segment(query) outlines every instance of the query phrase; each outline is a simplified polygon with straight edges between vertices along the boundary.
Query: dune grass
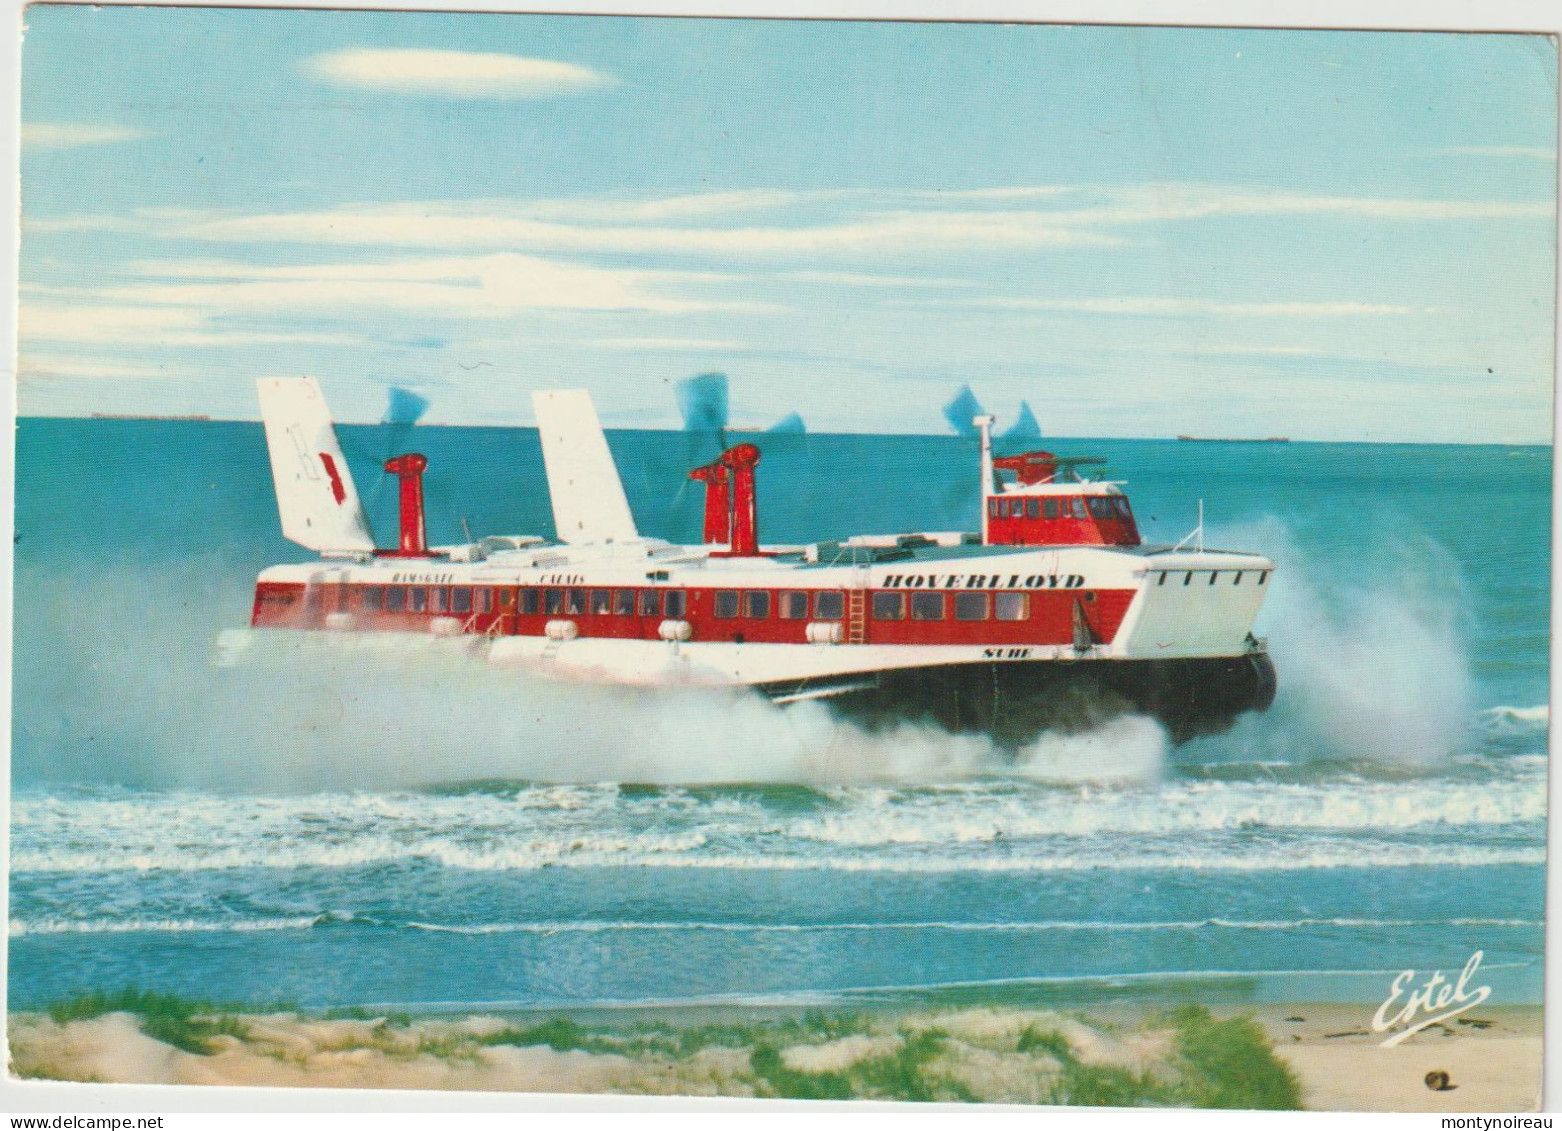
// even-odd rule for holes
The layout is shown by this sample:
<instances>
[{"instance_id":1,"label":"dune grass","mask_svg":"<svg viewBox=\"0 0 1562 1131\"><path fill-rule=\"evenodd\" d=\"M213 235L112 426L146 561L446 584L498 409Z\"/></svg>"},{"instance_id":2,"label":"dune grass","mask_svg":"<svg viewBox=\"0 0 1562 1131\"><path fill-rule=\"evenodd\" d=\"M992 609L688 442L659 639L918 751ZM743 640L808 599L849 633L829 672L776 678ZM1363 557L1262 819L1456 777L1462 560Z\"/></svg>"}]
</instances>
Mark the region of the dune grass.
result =
<instances>
[{"instance_id":1,"label":"dune grass","mask_svg":"<svg viewBox=\"0 0 1562 1131\"><path fill-rule=\"evenodd\" d=\"M790 1099L840 1100L862 1098L924 1102L974 1102L1007 1098L1074 1106L1294 1109L1302 1106L1298 1079L1275 1055L1262 1028L1251 1017L1216 1018L1202 1006L1185 1006L1145 1021L1140 1030L1164 1051L1147 1064L1130 1057L1089 1056L1055 1025L1116 1040L1117 1029L1043 1013L1019 1031L945 1030L941 1014L873 1015L816 1011L743 1023L691 1025L662 1020L590 1025L565 1015L483 1029L351 1009L315 1012L315 1019L359 1021L364 1028L328 1038L333 1049L362 1048L395 1058L426 1057L477 1064L488 1047L546 1047L557 1052L610 1055L648 1070L692 1065L706 1050L732 1050L726 1056L722 1091ZM131 988L83 995L52 1006L47 1013L59 1025L121 1012L131 1014L146 1035L193 1055L213 1056L212 1038L222 1035L256 1043L265 1056L265 1030L253 1027L258 1013L300 1013L285 1005L248 1009ZM855 1037L868 1038L833 1068L811 1072L792 1050L818 1049ZM972 1063L1001 1061L1023 1088L998 1095Z\"/></svg>"}]
</instances>

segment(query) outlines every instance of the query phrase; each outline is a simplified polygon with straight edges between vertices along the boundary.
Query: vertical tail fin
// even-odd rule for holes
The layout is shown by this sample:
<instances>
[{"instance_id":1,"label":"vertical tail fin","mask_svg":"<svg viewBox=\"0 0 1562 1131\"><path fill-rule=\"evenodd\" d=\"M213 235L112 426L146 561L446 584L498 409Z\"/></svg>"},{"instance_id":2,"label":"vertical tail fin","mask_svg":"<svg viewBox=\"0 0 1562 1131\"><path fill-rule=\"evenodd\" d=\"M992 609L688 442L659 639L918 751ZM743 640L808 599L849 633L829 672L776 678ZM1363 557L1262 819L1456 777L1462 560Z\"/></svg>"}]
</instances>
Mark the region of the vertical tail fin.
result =
<instances>
[{"instance_id":1,"label":"vertical tail fin","mask_svg":"<svg viewBox=\"0 0 1562 1131\"><path fill-rule=\"evenodd\" d=\"M589 393L584 390L553 390L532 393L558 539L569 544L633 540L639 536L620 479Z\"/></svg>"},{"instance_id":2,"label":"vertical tail fin","mask_svg":"<svg viewBox=\"0 0 1562 1131\"><path fill-rule=\"evenodd\" d=\"M259 397L284 537L321 554L371 553L376 547L362 506L335 433L329 411L317 382L312 377L264 378L257 381Z\"/></svg>"}]
</instances>

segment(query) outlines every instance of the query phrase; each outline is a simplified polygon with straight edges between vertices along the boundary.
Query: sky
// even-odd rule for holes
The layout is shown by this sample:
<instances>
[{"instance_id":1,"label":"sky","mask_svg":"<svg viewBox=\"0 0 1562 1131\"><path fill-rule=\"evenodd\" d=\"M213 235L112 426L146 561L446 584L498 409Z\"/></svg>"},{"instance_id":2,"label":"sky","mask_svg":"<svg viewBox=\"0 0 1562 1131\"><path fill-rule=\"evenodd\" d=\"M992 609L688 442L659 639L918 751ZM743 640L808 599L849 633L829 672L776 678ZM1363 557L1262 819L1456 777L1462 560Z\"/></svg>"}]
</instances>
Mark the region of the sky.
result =
<instances>
[{"instance_id":1,"label":"sky","mask_svg":"<svg viewBox=\"0 0 1562 1131\"><path fill-rule=\"evenodd\" d=\"M53 7L28 8L23 68L19 414L188 413L255 419L255 377L315 374L341 420L378 420L395 385L428 398L430 423L531 424L531 389L588 387L608 427L677 427L676 381L712 369L730 374L733 424L764 427L796 410L814 431L942 432L941 405L967 382L1003 427L1028 400L1047 435L1222 435L1389 442L1549 443L1555 344L1557 55L1546 36L631 18L389 12Z\"/></svg>"}]
</instances>

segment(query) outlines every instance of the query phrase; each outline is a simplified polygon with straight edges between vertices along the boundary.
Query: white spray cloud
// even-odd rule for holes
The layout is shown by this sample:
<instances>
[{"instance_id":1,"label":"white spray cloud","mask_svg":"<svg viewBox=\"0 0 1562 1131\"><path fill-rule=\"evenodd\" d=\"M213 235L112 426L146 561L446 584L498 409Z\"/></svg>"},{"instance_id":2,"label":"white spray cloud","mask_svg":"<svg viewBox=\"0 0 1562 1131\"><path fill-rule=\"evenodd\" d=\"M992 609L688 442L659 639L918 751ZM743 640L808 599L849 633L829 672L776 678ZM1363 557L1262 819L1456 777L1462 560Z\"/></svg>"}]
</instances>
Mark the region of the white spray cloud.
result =
<instances>
[{"instance_id":1,"label":"white spray cloud","mask_svg":"<svg viewBox=\"0 0 1562 1131\"><path fill-rule=\"evenodd\" d=\"M1446 549L1417 532L1390 531L1343 563L1325 563L1307 554L1278 520L1220 532L1223 544L1262 545L1279 564L1259 622L1277 667L1279 692L1274 707L1267 714L1244 716L1230 734L1200 745L1196 750L1238 751L1254 760L1368 759L1424 767L1446 760L1466 738L1472 714L1473 680L1462 632L1464 597L1456 562Z\"/></svg>"}]
</instances>

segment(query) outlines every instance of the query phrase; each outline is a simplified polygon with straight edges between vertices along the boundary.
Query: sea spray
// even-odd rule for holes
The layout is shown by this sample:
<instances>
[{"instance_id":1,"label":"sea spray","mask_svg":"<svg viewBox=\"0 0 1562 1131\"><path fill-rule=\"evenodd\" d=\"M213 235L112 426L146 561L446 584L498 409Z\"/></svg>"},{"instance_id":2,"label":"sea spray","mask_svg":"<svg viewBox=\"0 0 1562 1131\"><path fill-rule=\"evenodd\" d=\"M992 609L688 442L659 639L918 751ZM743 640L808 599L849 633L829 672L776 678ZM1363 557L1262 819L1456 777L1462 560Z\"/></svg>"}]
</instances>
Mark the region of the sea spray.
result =
<instances>
[{"instance_id":1,"label":"sea spray","mask_svg":"<svg viewBox=\"0 0 1562 1131\"><path fill-rule=\"evenodd\" d=\"M1223 543L1261 545L1278 564L1258 625L1277 666L1279 691L1270 712L1243 716L1229 734L1194 743L1185 756L1190 760L1218 757L1281 761L1373 760L1427 768L1446 760L1466 740L1473 711L1473 684L1464 631L1466 597L1457 562L1446 549L1423 534L1385 520L1381 536L1346 558L1321 559L1278 518L1215 532L1212 536Z\"/></svg>"}]
</instances>

